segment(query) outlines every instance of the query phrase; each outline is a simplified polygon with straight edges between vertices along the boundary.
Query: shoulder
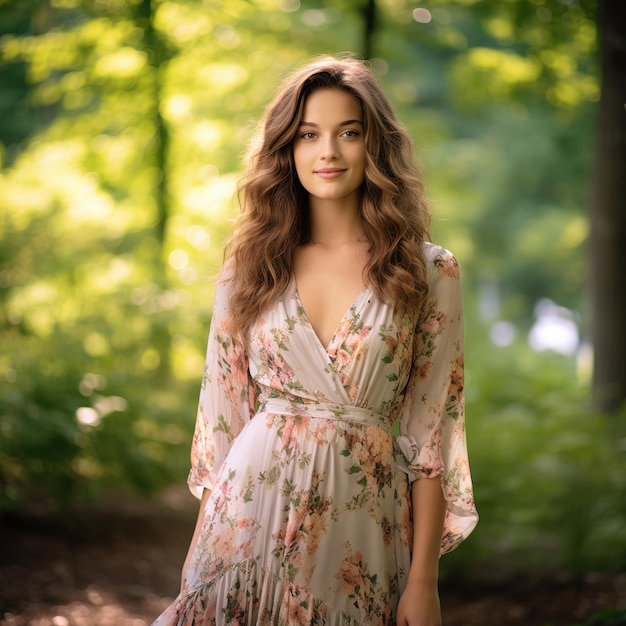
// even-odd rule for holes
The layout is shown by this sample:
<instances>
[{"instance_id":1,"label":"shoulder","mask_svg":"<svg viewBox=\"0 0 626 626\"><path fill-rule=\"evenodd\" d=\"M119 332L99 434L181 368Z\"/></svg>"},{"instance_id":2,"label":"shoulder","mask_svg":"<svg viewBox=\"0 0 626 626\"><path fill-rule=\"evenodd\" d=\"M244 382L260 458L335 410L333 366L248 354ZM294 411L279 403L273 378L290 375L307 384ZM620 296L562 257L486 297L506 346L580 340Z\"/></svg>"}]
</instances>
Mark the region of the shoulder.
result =
<instances>
[{"instance_id":1,"label":"shoulder","mask_svg":"<svg viewBox=\"0 0 626 626\"><path fill-rule=\"evenodd\" d=\"M460 275L458 262L452 252L432 242L423 242L423 249L424 259L428 276L430 281L435 280L440 277L446 277L454 279L459 279Z\"/></svg>"},{"instance_id":2,"label":"shoulder","mask_svg":"<svg viewBox=\"0 0 626 626\"><path fill-rule=\"evenodd\" d=\"M214 293L213 301L214 303L214 314L221 311L224 312L229 309L231 297L233 293L235 284L235 274L232 259L228 259L223 265L217 274L213 277Z\"/></svg>"},{"instance_id":3,"label":"shoulder","mask_svg":"<svg viewBox=\"0 0 626 626\"><path fill-rule=\"evenodd\" d=\"M229 257L224 262L215 279L216 287L216 294L231 296L229 295L235 290L237 282L236 278L237 276L237 269L233 257Z\"/></svg>"}]
</instances>

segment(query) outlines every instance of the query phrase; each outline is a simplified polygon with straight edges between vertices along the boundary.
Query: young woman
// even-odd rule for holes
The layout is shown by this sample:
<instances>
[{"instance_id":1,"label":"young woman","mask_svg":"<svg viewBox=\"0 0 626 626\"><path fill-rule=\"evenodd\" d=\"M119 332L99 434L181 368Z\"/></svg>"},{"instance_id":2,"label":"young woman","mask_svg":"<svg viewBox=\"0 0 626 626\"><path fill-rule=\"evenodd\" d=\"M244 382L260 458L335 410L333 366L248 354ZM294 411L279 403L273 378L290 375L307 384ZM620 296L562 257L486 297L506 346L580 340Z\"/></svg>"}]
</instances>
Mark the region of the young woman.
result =
<instances>
[{"instance_id":1,"label":"young woman","mask_svg":"<svg viewBox=\"0 0 626 626\"><path fill-rule=\"evenodd\" d=\"M437 586L439 556L457 546L477 524L465 439L463 392L463 332L458 264L450 252L428 241L429 214L411 142L368 67L361 61L324 57L291 74L268 107L241 187L242 217L227 250L227 260L217 288L192 453L191 489L201 500L198 521L183 570L181 593L155 625L371 625L432 626L442 623Z\"/></svg>"}]
</instances>

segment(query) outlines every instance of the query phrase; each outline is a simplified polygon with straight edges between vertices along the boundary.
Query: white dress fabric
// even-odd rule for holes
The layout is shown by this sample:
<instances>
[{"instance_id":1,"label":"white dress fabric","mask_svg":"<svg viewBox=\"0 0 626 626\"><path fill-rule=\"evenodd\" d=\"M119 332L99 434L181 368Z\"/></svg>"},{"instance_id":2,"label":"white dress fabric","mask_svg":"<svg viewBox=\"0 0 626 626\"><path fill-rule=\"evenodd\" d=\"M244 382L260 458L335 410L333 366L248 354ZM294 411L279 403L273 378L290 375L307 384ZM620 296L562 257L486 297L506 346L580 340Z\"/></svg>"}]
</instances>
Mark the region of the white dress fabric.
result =
<instances>
[{"instance_id":1,"label":"white dress fabric","mask_svg":"<svg viewBox=\"0 0 626 626\"><path fill-rule=\"evenodd\" d=\"M190 488L199 498L204 488L211 490L199 539L188 570L184 590L153 624L157 626L291 625L322 624L334 626L395 625L395 611L409 571L412 528L409 484L416 479L440 476L447 506L441 553L454 549L477 524L466 446L463 395L463 326L458 265L451 253L431 243L425 244L429 294L417 324L408 316L394 315L393 307L380 302L369 288L364 288L343 316L328 346L322 345L305 314L293 279L285 293L251 328L247 349L234 340L228 311L230 282L226 276L218 283L191 457Z\"/></svg>"}]
</instances>

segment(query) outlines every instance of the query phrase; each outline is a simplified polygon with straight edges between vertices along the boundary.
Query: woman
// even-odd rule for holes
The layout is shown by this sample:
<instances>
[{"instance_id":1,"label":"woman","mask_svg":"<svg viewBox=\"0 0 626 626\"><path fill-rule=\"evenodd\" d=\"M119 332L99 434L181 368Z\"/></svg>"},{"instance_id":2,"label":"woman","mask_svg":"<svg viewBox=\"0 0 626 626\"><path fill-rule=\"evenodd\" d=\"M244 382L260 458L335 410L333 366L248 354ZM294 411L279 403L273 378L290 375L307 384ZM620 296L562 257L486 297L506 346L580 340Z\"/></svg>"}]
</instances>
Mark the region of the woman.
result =
<instances>
[{"instance_id":1,"label":"woman","mask_svg":"<svg viewBox=\"0 0 626 626\"><path fill-rule=\"evenodd\" d=\"M325 57L302 68L287 79L266 111L241 189L242 217L227 250L228 258L217 288L192 453L191 489L201 500L200 513L183 571L181 594L154 624L391 625L431 626L441 623L437 584L439 555L454 548L469 534L477 522L466 450L463 405L463 335L458 267L453 255L428 241L429 216L411 142L368 67L360 61ZM400 436L391 430L398 421Z\"/></svg>"}]
</instances>

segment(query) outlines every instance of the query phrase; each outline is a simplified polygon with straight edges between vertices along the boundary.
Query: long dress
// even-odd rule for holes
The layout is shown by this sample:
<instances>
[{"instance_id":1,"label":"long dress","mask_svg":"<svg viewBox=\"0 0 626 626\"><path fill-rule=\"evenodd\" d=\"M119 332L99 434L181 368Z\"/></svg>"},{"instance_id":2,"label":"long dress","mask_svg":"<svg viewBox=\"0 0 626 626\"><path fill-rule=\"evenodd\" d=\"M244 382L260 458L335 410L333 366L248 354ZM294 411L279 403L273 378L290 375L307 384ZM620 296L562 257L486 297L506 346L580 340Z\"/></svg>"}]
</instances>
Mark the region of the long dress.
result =
<instances>
[{"instance_id":1,"label":"long dress","mask_svg":"<svg viewBox=\"0 0 626 626\"><path fill-rule=\"evenodd\" d=\"M291 625L316 624L351 626L395 624L395 611L409 571L412 528L409 483L419 478L441 476L447 509L440 553L454 549L477 524L466 446L463 394L463 326L458 265L451 253L429 242L425 246L429 294L417 323L407 315L394 315L394 307L380 302L366 286L342 317L329 344L323 347L305 313L293 279L282 297L252 327L246 349L233 338L228 310L230 279L224 275L217 288L191 458L190 489L199 498L204 488L211 490L200 535L186 575L184 589L153 626Z\"/></svg>"}]
</instances>

